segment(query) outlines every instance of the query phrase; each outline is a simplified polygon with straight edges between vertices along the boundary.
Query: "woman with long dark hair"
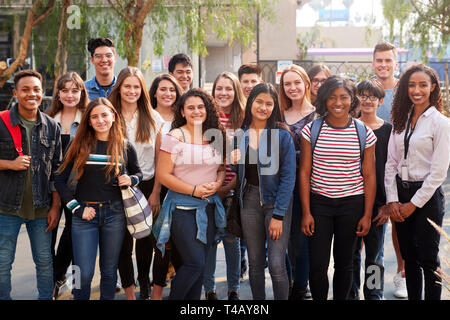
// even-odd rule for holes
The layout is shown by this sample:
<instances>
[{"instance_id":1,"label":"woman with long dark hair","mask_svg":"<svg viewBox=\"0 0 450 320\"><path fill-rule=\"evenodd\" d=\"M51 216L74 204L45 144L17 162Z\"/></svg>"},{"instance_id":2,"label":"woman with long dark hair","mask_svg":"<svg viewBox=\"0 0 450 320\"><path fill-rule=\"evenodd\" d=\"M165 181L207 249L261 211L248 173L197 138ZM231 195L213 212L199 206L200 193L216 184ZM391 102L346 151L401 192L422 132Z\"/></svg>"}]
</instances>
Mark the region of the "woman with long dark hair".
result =
<instances>
[{"instance_id":1,"label":"woman with long dark hair","mask_svg":"<svg viewBox=\"0 0 450 320\"><path fill-rule=\"evenodd\" d=\"M151 107L149 94L146 89L146 84L142 73L137 67L127 67L122 69L108 98L117 110L121 118L124 137L133 144L136 150L139 164L143 174L143 179L140 184L140 189L147 199L156 198L157 204L150 202L153 211L159 210L159 192L154 190L154 180L156 157L156 143L164 122L160 115ZM137 277L140 289L140 299L149 299L150 282L149 275L153 250L151 235L144 238L136 240L136 256L138 276ZM125 232L124 241L119 261L119 272L122 286L128 300L135 300L134 288L135 284L134 270L132 258L133 239L129 232Z\"/></svg>"},{"instance_id":2,"label":"woman with long dark hair","mask_svg":"<svg viewBox=\"0 0 450 320\"><path fill-rule=\"evenodd\" d=\"M277 92L271 84L262 83L253 88L247 101L241 132L235 135L238 141L238 148L231 153L231 161L238 176L239 196L243 234L247 244L249 263L249 276L253 299L258 300L265 300L265 276L264 272L266 257L265 244L267 240L268 265L273 287L274 299L279 300L288 300L289 284L285 261L291 222L292 194L295 182L295 148L291 134L282 121Z\"/></svg>"},{"instance_id":3,"label":"woman with long dark hair","mask_svg":"<svg viewBox=\"0 0 450 320\"><path fill-rule=\"evenodd\" d=\"M438 256L440 235L427 220L429 219L441 227L445 210L445 200L441 185L446 179L450 161L450 120L442 114L443 106L438 77L433 69L422 64L418 64L411 67L402 74L394 98L392 110L392 119L393 129L389 141L385 177L386 196L390 215L395 222L401 253L405 261L405 271L408 296L408 300L421 300L423 291L425 300L440 300L442 288L439 277L434 273L440 265ZM425 286L423 290L423 279Z\"/></svg>"},{"instance_id":4,"label":"woman with long dark hair","mask_svg":"<svg viewBox=\"0 0 450 320\"><path fill-rule=\"evenodd\" d=\"M357 237L366 235L369 231L376 189L375 164L375 148L376 138L372 130L364 126L359 120L353 119L351 115L359 103L354 82L347 77L332 76L320 87L316 104L317 112L321 117L306 125L302 131L300 166L300 195L302 206L302 231L309 237L310 269L310 287L313 300L326 300L329 286L327 273L331 251L331 244L334 237L334 256L333 297L336 301L348 299L352 281L353 250Z\"/></svg>"},{"instance_id":5,"label":"woman with long dark hair","mask_svg":"<svg viewBox=\"0 0 450 320\"><path fill-rule=\"evenodd\" d=\"M159 215L153 226L153 232L157 241L157 246L164 256L165 246L170 236L181 256L183 263L178 269L172 282L169 300L199 300L200 298L207 253L214 240L217 228L224 228L226 223L224 207L217 193L223 182L225 175L224 160L225 140L225 132L219 121L214 99L202 89L191 89L183 95L177 104L177 108L171 131L163 137L157 168L157 176L160 182L169 189Z\"/></svg>"},{"instance_id":6,"label":"woman with long dark hair","mask_svg":"<svg viewBox=\"0 0 450 320\"><path fill-rule=\"evenodd\" d=\"M69 146L62 164L55 178L55 186L65 206L73 213L72 230L72 236L74 264L80 268L80 278L81 287L74 289L74 300L88 300L90 296L92 278L94 274L97 251L99 246L101 275L100 286L100 300L114 300L118 262L126 226L124 210L120 187L125 186L136 186L142 178L135 149L131 143L125 142L122 129L120 116L108 99L104 98L97 98L89 103L80 123L77 133ZM66 184L72 172L74 180L78 183L74 194Z\"/></svg>"}]
</instances>

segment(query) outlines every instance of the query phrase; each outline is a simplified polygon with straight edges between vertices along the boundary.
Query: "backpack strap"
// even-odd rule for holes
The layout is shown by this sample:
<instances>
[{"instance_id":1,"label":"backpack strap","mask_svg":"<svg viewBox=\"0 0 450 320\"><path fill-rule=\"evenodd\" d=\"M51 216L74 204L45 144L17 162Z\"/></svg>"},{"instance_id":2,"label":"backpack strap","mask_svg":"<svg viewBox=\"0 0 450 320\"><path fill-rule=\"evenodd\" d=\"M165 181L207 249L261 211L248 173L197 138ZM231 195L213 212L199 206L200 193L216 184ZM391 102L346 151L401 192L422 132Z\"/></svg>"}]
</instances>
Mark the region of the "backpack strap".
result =
<instances>
[{"instance_id":1,"label":"backpack strap","mask_svg":"<svg viewBox=\"0 0 450 320\"><path fill-rule=\"evenodd\" d=\"M360 152L361 162L363 161L364 155L365 145L366 147L367 130L365 124L361 121L357 119L354 119L355 126L357 131L357 134L359 142L360 148Z\"/></svg>"},{"instance_id":2,"label":"backpack strap","mask_svg":"<svg viewBox=\"0 0 450 320\"><path fill-rule=\"evenodd\" d=\"M15 148L19 155L19 156L23 156L21 133L19 125L13 126L11 126L10 115L10 110L8 110L0 112L0 118L2 119L11 135L14 143Z\"/></svg>"},{"instance_id":3,"label":"backpack strap","mask_svg":"<svg viewBox=\"0 0 450 320\"><path fill-rule=\"evenodd\" d=\"M182 133L183 141L184 142L186 142L185 135L182 129L180 128L178 128L181 132Z\"/></svg>"},{"instance_id":4,"label":"backpack strap","mask_svg":"<svg viewBox=\"0 0 450 320\"><path fill-rule=\"evenodd\" d=\"M312 122L310 135L310 139L312 150L312 154L313 154L317 141L319 134L323 125L323 121L324 121L323 117L319 117Z\"/></svg>"}]
</instances>

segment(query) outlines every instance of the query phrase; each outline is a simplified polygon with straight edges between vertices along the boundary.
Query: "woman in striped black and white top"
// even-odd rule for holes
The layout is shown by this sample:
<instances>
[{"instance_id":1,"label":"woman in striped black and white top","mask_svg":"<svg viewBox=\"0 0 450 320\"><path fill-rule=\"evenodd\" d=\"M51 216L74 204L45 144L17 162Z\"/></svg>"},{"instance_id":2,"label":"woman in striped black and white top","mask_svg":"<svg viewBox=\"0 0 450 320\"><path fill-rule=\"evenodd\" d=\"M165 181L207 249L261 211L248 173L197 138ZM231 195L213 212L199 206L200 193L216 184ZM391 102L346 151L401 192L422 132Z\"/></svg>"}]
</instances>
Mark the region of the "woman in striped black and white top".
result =
<instances>
[{"instance_id":1,"label":"woman in striped black and white top","mask_svg":"<svg viewBox=\"0 0 450 320\"><path fill-rule=\"evenodd\" d=\"M352 282L352 261L353 249L357 236L366 236L370 227L372 211L376 190L375 165L375 149L376 137L371 130L350 116L358 105L355 83L350 79L337 76L332 76L320 87L316 105L318 114L322 116L315 123L320 125L318 133L312 134L313 122L309 123L302 131L300 170L300 194L302 205L302 230L310 239L310 289L314 300L326 300L329 286L327 274L332 240L334 235L334 255L335 269L333 284L333 296L335 300L347 300Z\"/></svg>"},{"instance_id":2,"label":"woman in striped black and white top","mask_svg":"<svg viewBox=\"0 0 450 320\"><path fill-rule=\"evenodd\" d=\"M80 268L81 286L73 289L75 300L86 300L90 299L91 282L94 274L97 250L99 246L101 275L100 288L100 300L110 300L114 299L117 276L118 261L126 226L120 186L137 185L142 179L142 173L138 163L136 151L132 144L124 141L119 113L106 98L97 98L90 102L81 120L79 128L73 141L69 146L63 163L55 177L55 186L65 206L73 213L72 228L72 236L74 264ZM77 183L75 194L71 192L66 183L72 171Z\"/></svg>"}]
</instances>

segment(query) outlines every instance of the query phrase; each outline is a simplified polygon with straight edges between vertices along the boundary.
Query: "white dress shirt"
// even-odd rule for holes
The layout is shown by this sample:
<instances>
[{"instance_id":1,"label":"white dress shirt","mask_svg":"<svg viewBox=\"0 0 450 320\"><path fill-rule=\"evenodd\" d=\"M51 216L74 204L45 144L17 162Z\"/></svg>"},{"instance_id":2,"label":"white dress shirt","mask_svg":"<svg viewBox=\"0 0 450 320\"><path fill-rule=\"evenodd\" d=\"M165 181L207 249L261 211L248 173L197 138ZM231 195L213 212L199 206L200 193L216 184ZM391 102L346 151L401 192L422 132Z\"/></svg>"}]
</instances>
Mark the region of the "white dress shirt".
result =
<instances>
[{"instance_id":1,"label":"white dress shirt","mask_svg":"<svg viewBox=\"0 0 450 320\"><path fill-rule=\"evenodd\" d=\"M398 197L396 179L397 174L401 177L402 166L406 164L408 175L407 181L423 181L423 185L414 195L410 201L417 207L421 208L427 203L439 186L445 181L450 163L450 119L441 114L433 105L419 117L416 123L415 128L410 140L408 153L406 159L404 159L404 140L405 130L399 134L392 130L388 146L388 153L385 171L385 183L387 203L394 202L398 202Z\"/></svg>"},{"instance_id":2,"label":"white dress shirt","mask_svg":"<svg viewBox=\"0 0 450 320\"><path fill-rule=\"evenodd\" d=\"M136 150L138 158L138 162L140 167L143 174L143 181L147 181L154 177L155 171L155 152L156 134L160 131L164 121L158 112L152 109L151 110L152 114L155 120L156 128L151 133L151 138L149 142L145 143L136 142L137 125L138 115L138 111L135 112L131 121L132 122L125 121L126 125L128 140L132 143Z\"/></svg>"}]
</instances>

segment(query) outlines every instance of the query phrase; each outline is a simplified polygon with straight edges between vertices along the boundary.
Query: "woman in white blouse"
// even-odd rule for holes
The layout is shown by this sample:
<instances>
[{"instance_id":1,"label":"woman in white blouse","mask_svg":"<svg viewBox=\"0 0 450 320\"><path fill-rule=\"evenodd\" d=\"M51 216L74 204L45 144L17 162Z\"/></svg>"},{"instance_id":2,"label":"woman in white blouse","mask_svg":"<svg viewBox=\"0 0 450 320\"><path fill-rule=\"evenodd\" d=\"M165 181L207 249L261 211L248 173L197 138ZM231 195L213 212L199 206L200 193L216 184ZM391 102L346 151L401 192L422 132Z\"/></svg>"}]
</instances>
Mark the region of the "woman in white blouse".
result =
<instances>
[{"instance_id":1,"label":"woman in white blouse","mask_svg":"<svg viewBox=\"0 0 450 320\"><path fill-rule=\"evenodd\" d=\"M156 155L155 150L157 138L160 134L164 121L160 115L151 107L150 98L142 72L137 67L125 67L118 75L116 83L108 97L119 113L124 124L124 135L134 146L137 153L139 165L144 175L139 187L147 199L155 195L159 199L159 191L155 190L154 183ZM148 236L136 241L136 255L138 275L138 280L140 288L140 299L148 299L150 287L149 274L153 249L151 238ZM128 300L135 300L134 287L135 283L132 256L133 240L130 234L126 231L122 249L119 260L119 271L122 285ZM152 211L156 210L152 205Z\"/></svg>"},{"instance_id":2,"label":"woman in white blouse","mask_svg":"<svg viewBox=\"0 0 450 320\"><path fill-rule=\"evenodd\" d=\"M441 265L438 256L440 235L426 219L430 219L441 226L445 210L444 197L441 185L445 180L450 161L450 120L442 114L443 107L438 78L433 69L422 64L418 64L411 67L402 75L393 101L392 116L393 130L389 141L387 162L385 172L385 184L389 214L396 224L401 253L405 261L405 270L408 296L409 300L422 300L422 279L425 279L425 300L439 300L441 296L441 285L436 282L440 280L433 272Z\"/></svg>"}]
</instances>

